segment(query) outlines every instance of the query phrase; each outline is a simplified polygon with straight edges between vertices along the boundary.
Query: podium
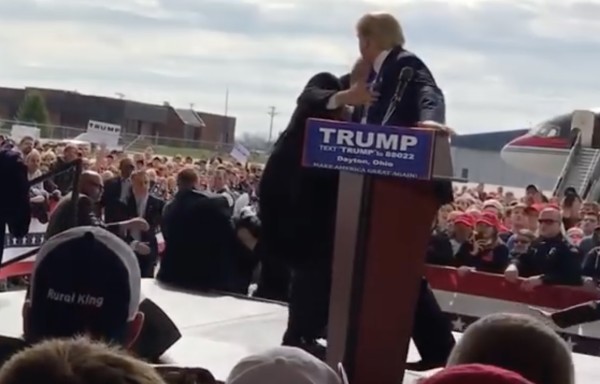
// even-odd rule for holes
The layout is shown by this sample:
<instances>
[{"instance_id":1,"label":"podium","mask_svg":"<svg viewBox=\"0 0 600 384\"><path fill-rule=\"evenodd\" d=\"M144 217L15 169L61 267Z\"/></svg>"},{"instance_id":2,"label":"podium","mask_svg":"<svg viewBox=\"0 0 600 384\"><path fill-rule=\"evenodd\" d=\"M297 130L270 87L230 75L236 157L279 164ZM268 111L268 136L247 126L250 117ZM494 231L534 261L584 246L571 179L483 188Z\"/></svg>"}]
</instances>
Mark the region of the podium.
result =
<instances>
[{"instance_id":1,"label":"podium","mask_svg":"<svg viewBox=\"0 0 600 384\"><path fill-rule=\"evenodd\" d=\"M453 174L449 140L433 130L375 126L316 119L308 119L303 156L303 166L340 170L332 283L329 318L327 362L333 367L343 363L352 384L397 384L402 382L406 362L419 286L424 270L425 255L431 232L431 227L439 205L433 179L452 180Z\"/></svg>"}]
</instances>

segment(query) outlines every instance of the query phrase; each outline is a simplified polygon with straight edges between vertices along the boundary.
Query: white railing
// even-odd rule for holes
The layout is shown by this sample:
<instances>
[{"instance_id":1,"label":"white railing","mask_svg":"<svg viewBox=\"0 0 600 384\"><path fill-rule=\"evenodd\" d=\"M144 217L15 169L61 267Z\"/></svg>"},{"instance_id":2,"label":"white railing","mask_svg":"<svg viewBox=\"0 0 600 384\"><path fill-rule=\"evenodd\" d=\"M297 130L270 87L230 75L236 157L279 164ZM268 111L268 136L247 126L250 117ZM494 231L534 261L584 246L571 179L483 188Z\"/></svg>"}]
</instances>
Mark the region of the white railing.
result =
<instances>
[{"instance_id":1,"label":"white railing","mask_svg":"<svg viewBox=\"0 0 600 384\"><path fill-rule=\"evenodd\" d=\"M584 199L589 195L589 193L592 189L591 185L593 180L593 176L597 174L598 162L600 159L600 150L595 150L593 158L588 167L586 174L578 192L580 196Z\"/></svg>"},{"instance_id":2,"label":"white railing","mask_svg":"<svg viewBox=\"0 0 600 384\"><path fill-rule=\"evenodd\" d=\"M562 185L566 180L567 175L573 161L580 148L581 136L580 130L577 135L567 158L555 185L553 192L554 196L558 196L561 193Z\"/></svg>"}]
</instances>

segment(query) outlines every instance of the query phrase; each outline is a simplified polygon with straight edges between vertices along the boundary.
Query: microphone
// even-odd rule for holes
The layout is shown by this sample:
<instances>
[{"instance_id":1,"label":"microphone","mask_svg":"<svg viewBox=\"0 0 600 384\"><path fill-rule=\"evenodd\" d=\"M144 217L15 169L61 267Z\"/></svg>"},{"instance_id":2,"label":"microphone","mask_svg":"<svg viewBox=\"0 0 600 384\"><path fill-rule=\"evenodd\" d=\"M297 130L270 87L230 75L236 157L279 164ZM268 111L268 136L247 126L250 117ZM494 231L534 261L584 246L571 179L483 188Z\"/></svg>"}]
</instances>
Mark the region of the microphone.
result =
<instances>
[{"instance_id":1,"label":"microphone","mask_svg":"<svg viewBox=\"0 0 600 384\"><path fill-rule=\"evenodd\" d=\"M398 104L402 99L404 95L408 83L412 80L414 73L413 67L403 67L400 72L398 80L398 84L396 89L392 98L382 121L381 125L386 125L395 112Z\"/></svg>"}]
</instances>

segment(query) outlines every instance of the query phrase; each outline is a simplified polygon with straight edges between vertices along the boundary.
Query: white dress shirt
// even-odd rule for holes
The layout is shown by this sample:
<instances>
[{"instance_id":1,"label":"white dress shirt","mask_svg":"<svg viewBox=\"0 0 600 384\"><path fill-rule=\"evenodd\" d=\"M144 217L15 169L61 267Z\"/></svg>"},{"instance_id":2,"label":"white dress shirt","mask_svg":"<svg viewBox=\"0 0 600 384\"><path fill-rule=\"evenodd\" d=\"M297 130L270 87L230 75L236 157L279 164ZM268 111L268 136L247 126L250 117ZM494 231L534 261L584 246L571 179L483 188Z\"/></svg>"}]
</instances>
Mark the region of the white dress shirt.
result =
<instances>
[{"instance_id":1,"label":"white dress shirt","mask_svg":"<svg viewBox=\"0 0 600 384\"><path fill-rule=\"evenodd\" d=\"M126 203L129 196L131 185L131 181L128 177L127 179L121 179L121 183L120 200L121 202Z\"/></svg>"},{"instance_id":2,"label":"white dress shirt","mask_svg":"<svg viewBox=\"0 0 600 384\"><path fill-rule=\"evenodd\" d=\"M137 217L139 217L143 218L145 216L146 206L147 208L148 195L146 195L142 197L135 197L136 206L137 210ZM141 241L141 232L138 230L132 230L130 233L134 240Z\"/></svg>"}]
</instances>

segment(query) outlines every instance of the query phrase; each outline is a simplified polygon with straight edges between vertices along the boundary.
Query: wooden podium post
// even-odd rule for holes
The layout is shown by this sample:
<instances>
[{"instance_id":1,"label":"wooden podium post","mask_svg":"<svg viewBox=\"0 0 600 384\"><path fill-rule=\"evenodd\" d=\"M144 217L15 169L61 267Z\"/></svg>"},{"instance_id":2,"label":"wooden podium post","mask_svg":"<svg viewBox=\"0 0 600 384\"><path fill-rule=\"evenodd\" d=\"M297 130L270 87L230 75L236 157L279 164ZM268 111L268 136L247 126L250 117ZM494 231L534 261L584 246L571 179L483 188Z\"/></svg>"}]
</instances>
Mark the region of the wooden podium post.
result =
<instances>
[{"instance_id":1,"label":"wooden podium post","mask_svg":"<svg viewBox=\"0 0 600 384\"><path fill-rule=\"evenodd\" d=\"M433 141L430 148L415 148L414 157L429 162L429 177L420 180L347 172L340 172L332 284L328 333L328 363L334 367L343 362L352 384L397 384L402 382L414 317L414 311L420 283L424 270L425 255L431 231L431 226L439 205L432 178L451 179L453 175L449 139L430 133ZM398 134L410 135L411 130L397 128ZM304 165L308 165L307 146L311 143L305 143ZM347 129L362 129L351 123ZM306 141L310 141L308 129L311 125L309 121ZM390 127L380 127L390 134ZM332 149L321 144L323 151ZM425 149L430 153L417 153Z\"/></svg>"}]
</instances>

